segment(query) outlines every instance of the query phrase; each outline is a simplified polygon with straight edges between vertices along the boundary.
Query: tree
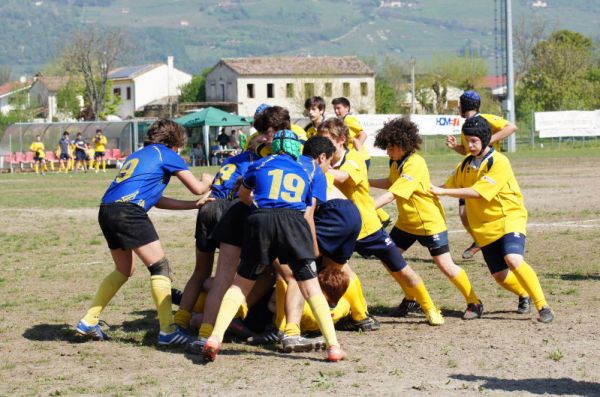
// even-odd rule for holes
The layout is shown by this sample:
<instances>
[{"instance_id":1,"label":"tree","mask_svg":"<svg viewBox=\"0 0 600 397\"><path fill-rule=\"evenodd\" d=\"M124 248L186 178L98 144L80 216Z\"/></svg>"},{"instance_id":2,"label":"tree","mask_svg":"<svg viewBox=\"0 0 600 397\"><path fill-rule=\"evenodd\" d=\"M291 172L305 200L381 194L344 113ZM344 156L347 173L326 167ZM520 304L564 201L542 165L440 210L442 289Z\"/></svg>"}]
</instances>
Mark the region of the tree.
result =
<instances>
[{"instance_id":1,"label":"tree","mask_svg":"<svg viewBox=\"0 0 600 397\"><path fill-rule=\"evenodd\" d=\"M399 107L398 98L396 92L389 82L377 75L375 79L375 86L376 84L375 93L376 109L376 113L381 114L391 114L398 113Z\"/></svg>"},{"instance_id":2,"label":"tree","mask_svg":"<svg viewBox=\"0 0 600 397\"><path fill-rule=\"evenodd\" d=\"M481 87L483 80L487 73L487 66L483 59L472 56L468 53L462 57L434 57L433 62L428 71L424 76L425 84L430 87L434 95L435 112L441 114L446 110L448 89L451 85L465 90L474 89Z\"/></svg>"},{"instance_id":3,"label":"tree","mask_svg":"<svg viewBox=\"0 0 600 397\"><path fill-rule=\"evenodd\" d=\"M73 39L65 48L63 52L63 59L66 70L81 77L84 83L84 101L93 114L93 119L98 119L105 109L105 101L107 90L109 71L115 67L128 48L126 36L123 31L117 30L100 31L97 27L86 31L81 30L75 33Z\"/></svg>"},{"instance_id":4,"label":"tree","mask_svg":"<svg viewBox=\"0 0 600 397\"><path fill-rule=\"evenodd\" d=\"M12 76L13 74L11 66L3 65L1 66L0 67L0 85L7 83L12 81Z\"/></svg>"},{"instance_id":5,"label":"tree","mask_svg":"<svg viewBox=\"0 0 600 397\"><path fill-rule=\"evenodd\" d=\"M206 68L202 70L201 74L195 75L193 76L191 81L181 87L181 93L179 97L179 102L204 102L206 99L206 89L205 87L206 77L211 68Z\"/></svg>"},{"instance_id":6,"label":"tree","mask_svg":"<svg viewBox=\"0 0 600 397\"><path fill-rule=\"evenodd\" d=\"M576 32L566 30L554 31L546 40L541 41L533 48L531 66L517 88L517 115L524 118L529 118L532 111L582 110L593 109L600 106L600 83L596 77L598 66L594 63L593 54L594 44L592 40Z\"/></svg>"},{"instance_id":7,"label":"tree","mask_svg":"<svg viewBox=\"0 0 600 397\"><path fill-rule=\"evenodd\" d=\"M75 119L79 118L81 110L80 98L83 93L83 87L81 83L74 80L75 79L70 79L67 84L58 90L56 97L58 111Z\"/></svg>"},{"instance_id":8,"label":"tree","mask_svg":"<svg viewBox=\"0 0 600 397\"><path fill-rule=\"evenodd\" d=\"M525 19L525 17L521 17L513 35L514 44L515 66L517 81L530 69L533 61L533 48L545 37L549 24L546 20L538 18L537 17Z\"/></svg>"}]
</instances>

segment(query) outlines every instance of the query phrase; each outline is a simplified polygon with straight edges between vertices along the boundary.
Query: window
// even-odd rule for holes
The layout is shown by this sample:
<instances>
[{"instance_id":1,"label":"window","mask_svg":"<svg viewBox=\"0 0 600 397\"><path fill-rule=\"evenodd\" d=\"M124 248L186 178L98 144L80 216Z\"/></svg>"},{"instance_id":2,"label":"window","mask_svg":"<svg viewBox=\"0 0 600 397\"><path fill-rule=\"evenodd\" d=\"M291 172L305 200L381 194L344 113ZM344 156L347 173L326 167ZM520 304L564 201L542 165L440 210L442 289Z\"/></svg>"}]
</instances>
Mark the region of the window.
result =
<instances>
[{"instance_id":1,"label":"window","mask_svg":"<svg viewBox=\"0 0 600 397\"><path fill-rule=\"evenodd\" d=\"M116 96L121 97L121 88L114 88L113 90L113 94Z\"/></svg>"},{"instance_id":2,"label":"window","mask_svg":"<svg viewBox=\"0 0 600 397\"><path fill-rule=\"evenodd\" d=\"M217 94L216 93L216 84L211 84L210 87L210 95L212 100L214 100Z\"/></svg>"},{"instance_id":3,"label":"window","mask_svg":"<svg viewBox=\"0 0 600 397\"><path fill-rule=\"evenodd\" d=\"M361 96L367 96L368 94L368 83L364 82L361 82L360 85L361 92Z\"/></svg>"},{"instance_id":4,"label":"window","mask_svg":"<svg viewBox=\"0 0 600 397\"><path fill-rule=\"evenodd\" d=\"M294 95L294 87L293 83L287 83L286 86L286 97L288 98L292 98Z\"/></svg>"},{"instance_id":5,"label":"window","mask_svg":"<svg viewBox=\"0 0 600 397\"><path fill-rule=\"evenodd\" d=\"M225 100L225 84L221 83L220 86L220 101L224 102Z\"/></svg>"},{"instance_id":6,"label":"window","mask_svg":"<svg viewBox=\"0 0 600 397\"><path fill-rule=\"evenodd\" d=\"M247 84L247 98L253 98L255 97L254 90L254 84Z\"/></svg>"},{"instance_id":7,"label":"window","mask_svg":"<svg viewBox=\"0 0 600 397\"><path fill-rule=\"evenodd\" d=\"M268 84L267 85L267 98L274 98L274 84L270 83Z\"/></svg>"},{"instance_id":8,"label":"window","mask_svg":"<svg viewBox=\"0 0 600 397\"><path fill-rule=\"evenodd\" d=\"M343 96L345 97L349 97L350 95L350 83L348 82L344 82L343 85Z\"/></svg>"},{"instance_id":9,"label":"window","mask_svg":"<svg viewBox=\"0 0 600 397\"><path fill-rule=\"evenodd\" d=\"M326 82L324 88L324 96L329 97L333 96L332 95L332 83L330 82Z\"/></svg>"},{"instance_id":10,"label":"window","mask_svg":"<svg viewBox=\"0 0 600 397\"><path fill-rule=\"evenodd\" d=\"M308 98L314 96L314 83L305 83L304 86L304 90L305 98Z\"/></svg>"},{"instance_id":11,"label":"window","mask_svg":"<svg viewBox=\"0 0 600 397\"><path fill-rule=\"evenodd\" d=\"M126 92L126 98L127 100L131 100L131 87L127 87Z\"/></svg>"}]
</instances>

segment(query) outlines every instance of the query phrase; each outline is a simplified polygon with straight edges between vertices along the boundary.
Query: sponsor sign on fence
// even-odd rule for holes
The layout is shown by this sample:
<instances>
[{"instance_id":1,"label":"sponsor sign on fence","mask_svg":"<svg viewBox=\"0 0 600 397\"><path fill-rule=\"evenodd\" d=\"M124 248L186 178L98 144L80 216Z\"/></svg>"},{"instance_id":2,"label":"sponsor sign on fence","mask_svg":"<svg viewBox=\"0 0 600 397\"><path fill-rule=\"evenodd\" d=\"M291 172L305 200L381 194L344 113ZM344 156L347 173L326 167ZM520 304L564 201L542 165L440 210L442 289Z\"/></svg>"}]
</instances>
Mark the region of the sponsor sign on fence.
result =
<instances>
[{"instance_id":1,"label":"sponsor sign on fence","mask_svg":"<svg viewBox=\"0 0 600 397\"><path fill-rule=\"evenodd\" d=\"M418 125L420 134L424 136L429 135L455 135L460 134L462 124L465 120L457 115L411 115L411 120ZM391 115L393 114L377 115L360 114L356 116L361 123L368 137L366 143L369 152L371 156L386 156L385 150L376 149L373 145L377 131L381 128L385 122L393 118L402 117L402 115Z\"/></svg>"},{"instance_id":2,"label":"sponsor sign on fence","mask_svg":"<svg viewBox=\"0 0 600 397\"><path fill-rule=\"evenodd\" d=\"M540 138L577 137L593 137L600 136L600 109L593 111L569 111L547 112L535 112L535 129L539 134Z\"/></svg>"}]
</instances>

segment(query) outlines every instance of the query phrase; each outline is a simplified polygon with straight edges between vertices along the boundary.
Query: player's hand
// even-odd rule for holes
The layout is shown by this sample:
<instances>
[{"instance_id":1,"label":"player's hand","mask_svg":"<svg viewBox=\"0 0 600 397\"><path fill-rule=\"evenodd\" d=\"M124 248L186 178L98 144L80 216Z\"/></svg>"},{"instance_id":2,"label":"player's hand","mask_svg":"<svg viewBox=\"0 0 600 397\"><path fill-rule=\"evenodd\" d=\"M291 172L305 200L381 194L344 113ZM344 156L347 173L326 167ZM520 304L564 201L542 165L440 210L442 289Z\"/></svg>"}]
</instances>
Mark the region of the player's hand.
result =
<instances>
[{"instance_id":1,"label":"player's hand","mask_svg":"<svg viewBox=\"0 0 600 397\"><path fill-rule=\"evenodd\" d=\"M454 150L457 147L458 143L456 137L452 135L448 135L446 139L446 146L449 148Z\"/></svg>"},{"instance_id":2,"label":"player's hand","mask_svg":"<svg viewBox=\"0 0 600 397\"><path fill-rule=\"evenodd\" d=\"M197 200L195 205L197 209L201 207L208 202L213 201L215 201L215 198L209 196L211 192L209 191L203 195Z\"/></svg>"},{"instance_id":3,"label":"player's hand","mask_svg":"<svg viewBox=\"0 0 600 397\"><path fill-rule=\"evenodd\" d=\"M211 185L213 180L213 176L211 174L204 172L202 175L202 176L201 180L209 185Z\"/></svg>"},{"instance_id":4,"label":"player's hand","mask_svg":"<svg viewBox=\"0 0 600 397\"><path fill-rule=\"evenodd\" d=\"M440 187L436 186L432 184L431 184L430 188L430 192L435 195L440 196L444 194L444 189Z\"/></svg>"}]
</instances>

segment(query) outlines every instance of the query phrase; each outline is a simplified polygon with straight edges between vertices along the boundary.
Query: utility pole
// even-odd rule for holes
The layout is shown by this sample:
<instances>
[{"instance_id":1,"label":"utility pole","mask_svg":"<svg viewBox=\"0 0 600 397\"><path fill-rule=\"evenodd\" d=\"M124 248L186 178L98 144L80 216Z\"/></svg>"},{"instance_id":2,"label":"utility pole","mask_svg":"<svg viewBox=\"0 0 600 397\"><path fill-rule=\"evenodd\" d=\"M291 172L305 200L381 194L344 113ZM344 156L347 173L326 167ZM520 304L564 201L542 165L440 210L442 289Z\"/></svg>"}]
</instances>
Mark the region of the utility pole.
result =
<instances>
[{"instance_id":1,"label":"utility pole","mask_svg":"<svg viewBox=\"0 0 600 397\"><path fill-rule=\"evenodd\" d=\"M508 115L508 120L514 124L516 124L515 106L514 83L513 47L512 28L512 0L504 0L506 3L506 30L505 28L506 36L506 49L507 71L507 96L505 102L505 109ZM516 152L516 141L515 134L513 134L507 138L508 152Z\"/></svg>"},{"instance_id":2,"label":"utility pole","mask_svg":"<svg viewBox=\"0 0 600 397\"><path fill-rule=\"evenodd\" d=\"M413 116L416 112L415 91L415 65L416 61L414 57L411 56L410 62L411 70L411 113Z\"/></svg>"}]
</instances>

